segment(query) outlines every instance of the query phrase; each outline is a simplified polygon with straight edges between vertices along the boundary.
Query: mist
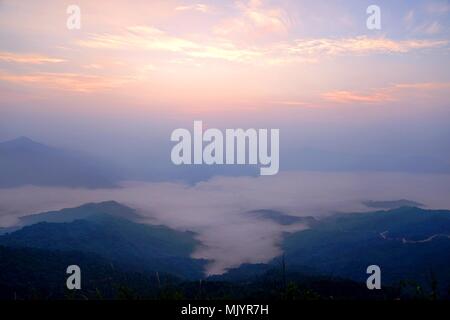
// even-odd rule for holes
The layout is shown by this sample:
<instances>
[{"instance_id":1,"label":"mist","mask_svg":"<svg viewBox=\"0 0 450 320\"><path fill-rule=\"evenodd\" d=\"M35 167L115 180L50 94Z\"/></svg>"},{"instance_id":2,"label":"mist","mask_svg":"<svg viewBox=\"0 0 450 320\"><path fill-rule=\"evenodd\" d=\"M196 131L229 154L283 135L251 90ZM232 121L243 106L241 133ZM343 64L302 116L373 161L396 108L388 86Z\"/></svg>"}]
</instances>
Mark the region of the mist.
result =
<instances>
[{"instance_id":1,"label":"mist","mask_svg":"<svg viewBox=\"0 0 450 320\"><path fill-rule=\"evenodd\" d=\"M174 166L170 159L170 151L174 144L170 140L171 132L178 128L192 128L194 120L203 120L205 127L224 128L257 128L280 129L280 170L332 171L379 171L425 173L450 173L450 151L448 137L450 136L448 107L438 107L398 106L398 109L379 106L319 109L297 108L286 109L264 108L257 112L246 110L237 115L195 112L177 114L162 107L156 111L141 109L134 105L120 109L120 102L108 106L100 103L93 111L88 107L92 102L87 101L84 109L71 112L66 111L78 108L76 102L64 102L64 111L55 103L44 108L38 105L34 107L17 106L0 110L0 141L26 136L38 142L48 145L89 154L121 169L126 180L167 181L183 180L192 183L206 180L218 175L237 176L257 174L258 170L250 166L221 167L217 166ZM406 118L404 112L409 108L409 113Z\"/></svg>"},{"instance_id":2,"label":"mist","mask_svg":"<svg viewBox=\"0 0 450 320\"><path fill-rule=\"evenodd\" d=\"M281 225L273 221L256 217L247 212L260 209L271 209L299 217L312 216L318 219L337 212L363 212L371 210L361 203L367 200L385 200L408 199L425 204L427 208L440 209L450 209L450 199L447 194L450 187L450 175L440 174L377 173L312 172L291 171L272 176L252 177L224 177L218 176L193 185L180 182L145 182L127 181L121 183L120 188L108 189L93 189L25 186L17 188L0 189L0 227L10 227L15 225L21 216L82 205L88 202L97 202L114 200L137 210L144 218L144 222L150 224L160 224L179 230L193 231L201 244L193 254L193 258L204 258L210 261L205 271L208 274L218 274L245 263L266 263L282 253L280 246L284 232L305 230L308 226L300 223L292 225Z\"/></svg>"}]
</instances>

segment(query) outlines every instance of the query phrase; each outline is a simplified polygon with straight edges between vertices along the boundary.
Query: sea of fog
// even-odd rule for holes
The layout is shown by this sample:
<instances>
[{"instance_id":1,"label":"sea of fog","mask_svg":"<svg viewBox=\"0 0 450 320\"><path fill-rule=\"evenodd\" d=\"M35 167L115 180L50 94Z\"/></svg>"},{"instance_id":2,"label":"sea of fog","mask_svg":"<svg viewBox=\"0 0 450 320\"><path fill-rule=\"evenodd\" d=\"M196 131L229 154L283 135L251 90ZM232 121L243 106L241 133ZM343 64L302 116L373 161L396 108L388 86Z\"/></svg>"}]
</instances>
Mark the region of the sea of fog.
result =
<instances>
[{"instance_id":1,"label":"sea of fog","mask_svg":"<svg viewBox=\"0 0 450 320\"><path fill-rule=\"evenodd\" d=\"M210 274L218 274L229 268L236 267L243 263L266 263L281 253L280 244L283 233L306 229L303 224L283 225L267 219L262 219L247 213L252 210L265 209L278 210L290 215L322 217L337 212L362 212L370 210L361 203L367 200L387 200L408 199L425 204L427 208L442 209L450 209L450 175L436 174L375 173L284 172L274 176L246 177L215 177L205 182L190 185L179 182L147 182L123 181L120 188L104 189L91 189L27 186L0 190L0 227L13 227L21 216L82 205L86 203L113 200L138 210L148 224L161 224L179 230L189 230L195 232L202 245L195 250L192 257L210 259L206 272Z\"/></svg>"}]
</instances>

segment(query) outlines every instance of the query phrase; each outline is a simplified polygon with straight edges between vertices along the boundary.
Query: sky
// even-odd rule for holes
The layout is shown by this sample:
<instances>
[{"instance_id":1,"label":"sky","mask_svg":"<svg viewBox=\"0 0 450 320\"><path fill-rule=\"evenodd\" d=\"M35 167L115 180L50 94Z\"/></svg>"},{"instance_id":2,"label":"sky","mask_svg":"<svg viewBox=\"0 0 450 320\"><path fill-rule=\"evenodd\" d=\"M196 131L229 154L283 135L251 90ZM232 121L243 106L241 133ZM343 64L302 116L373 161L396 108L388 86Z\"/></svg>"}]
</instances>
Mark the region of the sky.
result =
<instances>
[{"instance_id":1,"label":"sky","mask_svg":"<svg viewBox=\"0 0 450 320\"><path fill-rule=\"evenodd\" d=\"M13 225L21 215L79 205L89 201L117 200L138 209L153 222L196 232L203 245L196 250L193 256L212 260L206 272L217 273L246 262L266 262L280 253L279 242L287 227L245 216L246 210L275 209L301 216L319 216L337 211L360 211L362 200L392 200L404 198L424 203L432 208L450 208L447 197L450 177L450 1L313 0L166 1L64 1L0 0L0 142L22 136L53 146L86 152L125 168L131 181L123 182L122 188L91 190L29 186L0 190L0 226ZM208 128L280 128L280 173L272 177L252 177L257 169L250 167L237 168L212 167L200 169L174 167L170 159L170 133L179 127L192 130L193 120L201 120ZM368 5L377 4L381 10L381 30L369 30L366 25ZM77 4L81 11L81 29L67 29L67 6Z\"/></svg>"},{"instance_id":2,"label":"sky","mask_svg":"<svg viewBox=\"0 0 450 320\"><path fill-rule=\"evenodd\" d=\"M164 154L169 145L163 145L172 130L178 127L192 127L192 120L202 120L212 127L260 127L279 128L286 145L353 152L372 146L384 154L393 150L416 154L421 152L449 154L448 140L443 137L448 134L450 78L450 1L376 1L381 10L381 30L369 30L366 26L368 1L289 1L285 0L215 1L77 1L81 14L81 30L69 30L66 26L68 1L17 1L1 0L0 8L0 139L5 140L24 135L54 145L71 147L118 158L133 154L128 160L136 159L146 144L158 149L152 156ZM111 141L121 146L124 152L114 152Z\"/></svg>"}]
</instances>

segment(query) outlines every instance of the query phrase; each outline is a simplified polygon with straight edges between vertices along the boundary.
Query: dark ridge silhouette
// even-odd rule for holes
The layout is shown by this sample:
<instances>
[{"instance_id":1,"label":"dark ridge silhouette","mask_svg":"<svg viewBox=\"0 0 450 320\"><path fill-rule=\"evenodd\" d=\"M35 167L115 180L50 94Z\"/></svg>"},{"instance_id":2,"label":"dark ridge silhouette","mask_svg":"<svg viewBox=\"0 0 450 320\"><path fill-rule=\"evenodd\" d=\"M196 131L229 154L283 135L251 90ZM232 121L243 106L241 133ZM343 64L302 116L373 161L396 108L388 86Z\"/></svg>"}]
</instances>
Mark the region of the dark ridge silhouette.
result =
<instances>
[{"instance_id":1,"label":"dark ridge silhouette","mask_svg":"<svg viewBox=\"0 0 450 320\"><path fill-rule=\"evenodd\" d=\"M128 219L137 217L133 210L114 202L106 202L98 204L89 204L76 208L38 215L36 220L45 219L57 222L40 222L26 226L16 231L0 236L0 244L10 247L26 247L57 251L78 251L96 254L128 270L137 271L154 271L170 273L188 278L203 278L203 268L206 261L193 259L190 257L195 248L199 244L191 232L182 232L170 229L164 226L139 224Z\"/></svg>"}]
</instances>

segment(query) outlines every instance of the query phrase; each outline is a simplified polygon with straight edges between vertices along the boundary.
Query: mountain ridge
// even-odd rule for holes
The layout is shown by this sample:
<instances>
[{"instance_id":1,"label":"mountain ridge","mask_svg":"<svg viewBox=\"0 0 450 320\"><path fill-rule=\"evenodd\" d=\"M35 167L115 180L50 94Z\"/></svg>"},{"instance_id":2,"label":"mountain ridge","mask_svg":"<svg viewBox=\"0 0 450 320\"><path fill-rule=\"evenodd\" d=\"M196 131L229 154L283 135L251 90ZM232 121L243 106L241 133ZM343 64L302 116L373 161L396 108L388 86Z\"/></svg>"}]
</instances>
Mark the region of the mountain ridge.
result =
<instances>
[{"instance_id":1,"label":"mountain ridge","mask_svg":"<svg viewBox=\"0 0 450 320\"><path fill-rule=\"evenodd\" d=\"M174 230L164 226L151 225L137 223L118 215L113 210L110 215L106 209L121 210L125 207L113 202L108 202L97 204L90 204L76 208L68 209L71 214L70 218L63 218L53 222L40 221L4 235L0 237L0 245L11 247L26 247L49 250L66 251L77 251L97 254L127 269L137 271L152 271L167 272L176 275L189 278L202 278L205 261L191 258L191 254L199 243L192 232L183 232ZM85 213L86 208L97 208L96 212ZM54 215L58 213L50 213Z\"/></svg>"},{"instance_id":2,"label":"mountain ridge","mask_svg":"<svg viewBox=\"0 0 450 320\"><path fill-rule=\"evenodd\" d=\"M0 188L7 188L18 187L26 185L76 187L95 188L116 187L119 176L119 170L90 156L81 153L45 145L35 141L27 137L21 137L0 143Z\"/></svg>"}]
</instances>

